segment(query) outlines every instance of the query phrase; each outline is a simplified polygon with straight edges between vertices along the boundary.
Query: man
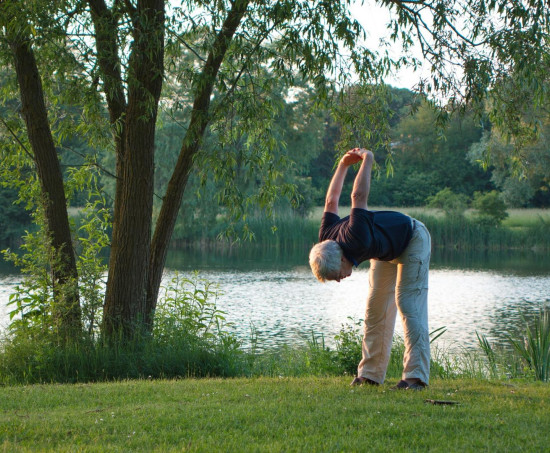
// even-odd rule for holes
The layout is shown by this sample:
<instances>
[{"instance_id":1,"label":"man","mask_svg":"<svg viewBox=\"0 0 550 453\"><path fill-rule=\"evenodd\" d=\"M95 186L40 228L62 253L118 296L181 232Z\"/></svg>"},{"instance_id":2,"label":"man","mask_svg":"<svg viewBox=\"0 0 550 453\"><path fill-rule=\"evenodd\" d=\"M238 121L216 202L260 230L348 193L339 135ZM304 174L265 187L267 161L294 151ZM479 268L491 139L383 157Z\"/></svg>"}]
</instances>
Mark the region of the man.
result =
<instances>
[{"instance_id":1,"label":"man","mask_svg":"<svg viewBox=\"0 0 550 453\"><path fill-rule=\"evenodd\" d=\"M366 307L364 337L362 343L362 359L358 366L358 373L351 385L378 385L383 384L390 355L396 315L398 309L403 322L405 348L403 377L394 389L421 389L429 385L430 351L427 302L428 286L428 273L431 250L431 239L426 227L419 221L400 213L391 211L369 211L367 205L370 188L372 167L374 158L372 152L364 149L354 148L346 153L340 161L328 189L324 212L319 233L319 243L312 248L309 259L313 274L322 282L332 280L338 282L351 275L353 267L370 259L369 290ZM342 188L349 166L361 162L360 168L355 179L351 196L351 211L349 216L341 219L338 215L338 206Z\"/></svg>"}]
</instances>

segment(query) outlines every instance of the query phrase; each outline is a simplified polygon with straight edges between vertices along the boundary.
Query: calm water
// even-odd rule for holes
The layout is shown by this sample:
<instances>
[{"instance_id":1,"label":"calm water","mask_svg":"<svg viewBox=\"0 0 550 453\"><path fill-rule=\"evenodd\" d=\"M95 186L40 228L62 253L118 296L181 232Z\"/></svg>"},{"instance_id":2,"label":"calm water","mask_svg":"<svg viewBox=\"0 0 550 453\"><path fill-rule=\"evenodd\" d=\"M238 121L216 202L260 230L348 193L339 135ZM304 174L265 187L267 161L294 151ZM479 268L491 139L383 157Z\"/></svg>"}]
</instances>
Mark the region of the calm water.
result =
<instances>
[{"instance_id":1,"label":"calm water","mask_svg":"<svg viewBox=\"0 0 550 453\"><path fill-rule=\"evenodd\" d=\"M264 346L271 346L286 343L302 343L314 333L317 337L323 334L327 343L331 343L343 324L350 323L349 317L362 320L367 289L368 267L363 264L347 279L339 283L319 284L312 275L307 264L307 250L288 252L243 250L231 252L172 252L167 261L167 277L177 271L185 275L197 269L202 277L218 284L223 294L217 299L218 307L227 313L226 318L236 325L236 332L246 343L254 329ZM521 314L530 317L544 306L550 306L550 257L533 253L465 254L435 252L432 258L429 299L430 329L446 326L447 331L438 342L445 347L468 347L477 345L476 330L494 341L503 342L505 332L513 333L522 328ZM0 266L0 325L5 326L8 320L6 305L10 292L21 278L12 269ZM402 333L401 323L398 319L396 326L396 333Z\"/></svg>"}]
</instances>

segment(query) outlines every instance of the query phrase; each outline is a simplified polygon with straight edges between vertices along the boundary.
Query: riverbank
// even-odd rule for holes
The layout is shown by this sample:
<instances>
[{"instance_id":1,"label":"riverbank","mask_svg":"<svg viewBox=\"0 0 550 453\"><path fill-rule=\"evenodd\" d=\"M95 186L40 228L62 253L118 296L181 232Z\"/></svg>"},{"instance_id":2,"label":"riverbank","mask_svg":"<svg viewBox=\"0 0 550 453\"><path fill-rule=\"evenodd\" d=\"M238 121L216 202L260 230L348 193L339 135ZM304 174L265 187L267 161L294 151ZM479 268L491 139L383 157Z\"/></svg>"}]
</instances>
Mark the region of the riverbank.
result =
<instances>
[{"instance_id":1,"label":"riverbank","mask_svg":"<svg viewBox=\"0 0 550 453\"><path fill-rule=\"evenodd\" d=\"M163 452L180 451L268 452L291 451L327 452L336 451L546 451L550 442L548 423L550 416L550 386L538 383L510 383L470 380L434 380L425 391L389 391L392 381L380 387L349 388L349 378L282 378L144 380L97 384L20 386L0 388L0 447L5 452L41 451L45 452L132 451ZM451 401L458 404L437 404L438 401Z\"/></svg>"}]
</instances>

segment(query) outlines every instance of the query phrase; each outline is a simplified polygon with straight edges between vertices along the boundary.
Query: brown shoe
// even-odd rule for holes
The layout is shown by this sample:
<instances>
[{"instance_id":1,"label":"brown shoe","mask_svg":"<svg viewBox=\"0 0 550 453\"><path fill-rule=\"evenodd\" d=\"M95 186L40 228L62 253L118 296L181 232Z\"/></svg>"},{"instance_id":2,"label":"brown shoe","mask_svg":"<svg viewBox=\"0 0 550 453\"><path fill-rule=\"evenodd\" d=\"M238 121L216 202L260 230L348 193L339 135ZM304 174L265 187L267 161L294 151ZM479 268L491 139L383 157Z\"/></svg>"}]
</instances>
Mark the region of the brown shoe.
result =
<instances>
[{"instance_id":1,"label":"brown shoe","mask_svg":"<svg viewBox=\"0 0 550 453\"><path fill-rule=\"evenodd\" d=\"M376 386L380 385L380 384L368 378L356 376L350 385L351 386L369 385Z\"/></svg>"},{"instance_id":2,"label":"brown shoe","mask_svg":"<svg viewBox=\"0 0 550 453\"><path fill-rule=\"evenodd\" d=\"M392 390L422 390L426 388L426 384L420 381L414 383L408 384L405 380L401 380L394 386L389 389Z\"/></svg>"},{"instance_id":3,"label":"brown shoe","mask_svg":"<svg viewBox=\"0 0 550 453\"><path fill-rule=\"evenodd\" d=\"M418 381L420 382L413 383L408 386L407 390L422 390L426 388L428 386L422 382Z\"/></svg>"},{"instance_id":4,"label":"brown shoe","mask_svg":"<svg viewBox=\"0 0 550 453\"><path fill-rule=\"evenodd\" d=\"M404 380L400 380L395 386L390 387L390 390L405 390L409 388L409 384Z\"/></svg>"}]
</instances>

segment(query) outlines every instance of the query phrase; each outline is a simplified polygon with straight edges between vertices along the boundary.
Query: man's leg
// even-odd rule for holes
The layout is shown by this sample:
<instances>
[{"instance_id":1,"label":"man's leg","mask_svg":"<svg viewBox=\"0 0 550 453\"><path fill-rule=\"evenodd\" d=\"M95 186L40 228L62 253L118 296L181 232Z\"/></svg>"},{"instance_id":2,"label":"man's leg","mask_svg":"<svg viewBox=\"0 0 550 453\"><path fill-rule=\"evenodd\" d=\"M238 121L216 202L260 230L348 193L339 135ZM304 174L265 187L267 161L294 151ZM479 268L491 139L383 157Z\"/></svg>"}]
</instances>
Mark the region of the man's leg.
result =
<instances>
[{"instance_id":1,"label":"man's leg","mask_svg":"<svg viewBox=\"0 0 550 453\"><path fill-rule=\"evenodd\" d=\"M428 279L431 248L431 241L429 233L425 226L420 222L416 221L416 227L409 245L403 254L395 261L399 262L396 289L396 303L403 321L405 349L403 375L402 379L411 382L418 380L427 386L429 382L430 356L430 349L428 319Z\"/></svg>"},{"instance_id":2,"label":"man's leg","mask_svg":"<svg viewBox=\"0 0 550 453\"><path fill-rule=\"evenodd\" d=\"M392 340L397 310L395 300L395 288L397 272L397 266L390 263L371 259L369 275L369 292L366 306L364 336L362 343L362 359L358 367L358 377L364 377L380 384L384 381L391 351Z\"/></svg>"}]
</instances>

